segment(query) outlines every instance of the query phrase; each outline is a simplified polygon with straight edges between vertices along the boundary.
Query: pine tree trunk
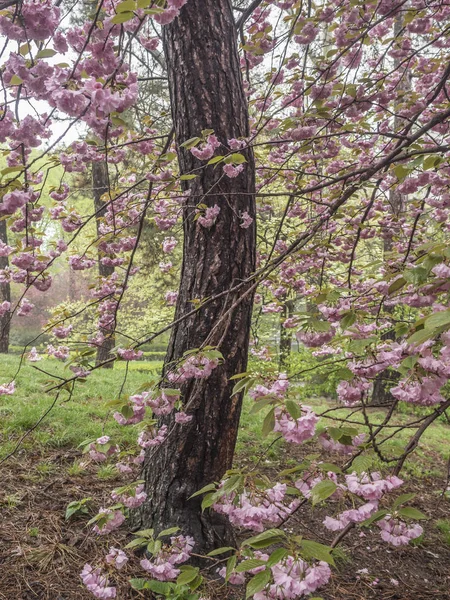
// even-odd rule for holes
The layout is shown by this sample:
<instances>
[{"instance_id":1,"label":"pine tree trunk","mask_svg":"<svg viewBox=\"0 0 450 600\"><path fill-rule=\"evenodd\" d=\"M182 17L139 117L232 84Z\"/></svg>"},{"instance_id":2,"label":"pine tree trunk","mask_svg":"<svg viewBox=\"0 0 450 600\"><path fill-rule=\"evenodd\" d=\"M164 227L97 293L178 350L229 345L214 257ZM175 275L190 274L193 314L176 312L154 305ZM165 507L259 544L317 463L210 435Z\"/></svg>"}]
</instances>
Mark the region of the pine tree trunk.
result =
<instances>
[{"instance_id":1,"label":"pine tree trunk","mask_svg":"<svg viewBox=\"0 0 450 600\"><path fill-rule=\"evenodd\" d=\"M100 218L104 216L105 212L104 200L102 200L102 196L109 190L108 181L108 171L106 162L94 162L92 165L92 183L94 202L94 207L96 212L97 234L99 237L101 235L99 230ZM110 351L115 345L115 333L105 329L100 331L105 337L103 343L97 348L96 364L100 364L108 360L111 356ZM99 255L98 264L99 277L109 277L114 271L114 267L103 265ZM113 362L105 364L103 368L113 368Z\"/></svg>"},{"instance_id":2,"label":"pine tree trunk","mask_svg":"<svg viewBox=\"0 0 450 600\"><path fill-rule=\"evenodd\" d=\"M6 313L2 318L0 315L0 353L8 353L9 347L10 323L10 314ZM5 301L11 302L10 283L0 283L0 305ZM7 225L6 220L0 220L0 240L7 245ZM0 255L0 270L8 267L9 261L7 256L1 257Z\"/></svg>"},{"instance_id":3,"label":"pine tree trunk","mask_svg":"<svg viewBox=\"0 0 450 600\"><path fill-rule=\"evenodd\" d=\"M219 480L232 465L242 401L242 395L231 395L233 384L229 377L246 370L253 296L237 293L225 295L202 308L173 329L165 364L180 358L186 350L200 347L207 340L207 345L219 347L225 362L215 369L209 378L185 383L181 387L182 398L193 418L189 424L178 425L168 416L169 434L165 443L147 452L144 469L148 499L141 511L142 525L160 530L175 525L196 539L196 553L229 542L234 537L227 521L207 509L202 515L200 498L189 499L192 494L205 485ZM229 0L189 0L173 23L163 28L164 48L168 71L173 116L181 174L203 165L179 144L212 128L223 145L230 139L249 135L247 105L240 71L235 29ZM241 227L240 213L246 211L255 219L254 159L251 152L244 152L247 160L243 173L232 179L224 175L221 167L209 166L197 171L199 177L183 184L190 190L189 205L184 207L184 252L176 320L192 310L194 301L213 297L245 279L255 269L255 221L247 230ZM221 208L216 223L210 228L202 227L195 218L195 206L200 203ZM220 318L240 297L242 301L219 323Z\"/></svg>"}]
</instances>

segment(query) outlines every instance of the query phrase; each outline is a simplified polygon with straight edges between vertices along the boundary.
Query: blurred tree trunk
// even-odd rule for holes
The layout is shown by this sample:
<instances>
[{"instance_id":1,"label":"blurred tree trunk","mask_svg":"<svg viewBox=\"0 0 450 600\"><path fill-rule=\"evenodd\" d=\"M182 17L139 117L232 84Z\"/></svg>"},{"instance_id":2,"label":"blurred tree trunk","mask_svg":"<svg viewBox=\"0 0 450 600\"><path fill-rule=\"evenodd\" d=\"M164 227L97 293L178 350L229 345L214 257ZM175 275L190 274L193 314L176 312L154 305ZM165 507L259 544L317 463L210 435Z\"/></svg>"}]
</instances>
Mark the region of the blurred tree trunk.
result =
<instances>
[{"instance_id":1,"label":"blurred tree trunk","mask_svg":"<svg viewBox=\"0 0 450 600\"><path fill-rule=\"evenodd\" d=\"M283 310L280 314L280 329L279 358L279 368L282 369L288 367L292 343L292 330L283 326L284 322L293 315L294 307L294 300L283 300Z\"/></svg>"},{"instance_id":2,"label":"blurred tree trunk","mask_svg":"<svg viewBox=\"0 0 450 600\"><path fill-rule=\"evenodd\" d=\"M107 193L109 189L108 171L107 162L93 162L92 167L92 185L94 201L94 205L96 213L97 235L101 236L99 229L101 223L100 219L104 216L106 209L104 200L102 199L103 195ZM110 350L115 346L115 337L114 332L106 329L101 329L101 333L105 336L103 343L97 348L96 364L99 364L111 358ZM105 265L101 261L99 253L98 260L98 271L100 277L109 277L114 271L114 267ZM113 368L113 362L105 364L103 368Z\"/></svg>"},{"instance_id":3,"label":"blurred tree trunk","mask_svg":"<svg viewBox=\"0 0 450 600\"><path fill-rule=\"evenodd\" d=\"M384 405L389 406L393 404L394 398L390 392L390 388L399 380L399 374L395 371L387 369L381 372L375 379L370 404L375 405ZM393 215L399 218L404 210L404 196L396 190L391 190L389 194L389 202L391 211ZM398 114L401 109L401 99L396 106L396 113L394 117L394 132L400 133L407 121ZM407 66L404 71L402 79L399 85L405 96L411 89L411 80L408 68ZM383 251L385 257L393 251L393 242L392 237L388 231L384 238L383 245ZM394 37L400 36L404 26L403 19L403 14L396 15L394 26ZM382 335L382 339L388 341L392 341L396 339L394 330L390 330ZM397 71L400 67L402 59L394 58L394 69ZM388 316L392 314L393 310L390 306L384 309Z\"/></svg>"},{"instance_id":4,"label":"blurred tree trunk","mask_svg":"<svg viewBox=\"0 0 450 600\"><path fill-rule=\"evenodd\" d=\"M6 313L2 318L0 315L0 353L8 353L9 347L10 325L10 314ZM10 283L0 283L0 305L5 301L11 302ZM6 220L0 220L0 241L7 245L7 227ZM7 256L0 256L0 270L8 267L9 261Z\"/></svg>"},{"instance_id":5,"label":"blurred tree trunk","mask_svg":"<svg viewBox=\"0 0 450 600\"><path fill-rule=\"evenodd\" d=\"M254 159L251 151L244 151L247 161L243 172L236 178L225 177L221 167L208 166L200 170L201 162L179 144L212 128L221 143L226 144L228 139L249 135L247 102L245 97L236 42L236 31L229 0L190 0L181 10L179 17L163 29L164 52L168 71L172 110L181 174L197 169L198 178L182 184L191 192L184 210L184 252L180 286L175 318L178 319L192 310L194 301L213 297L239 283L253 272L255 267L255 222L247 229L241 227L240 214L245 211L255 220L255 202ZM148 499L141 509L142 526L160 529L176 525L196 539L196 553L232 541L233 535L229 522L212 511L201 512L201 497L190 499L191 495L206 484L219 480L232 465L242 402L242 394L232 396L233 382L229 377L246 370L253 297L251 293L243 298L244 288L238 292L222 295L173 328L165 364L181 358L185 351L207 344L218 347L225 360L207 379L189 381L181 386L182 399L193 419L186 425L175 425L173 415L164 420L171 431L165 443L147 451L144 469ZM221 207L216 223L210 228L201 226L195 218L194 206L199 203Z\"/></svg>"}]
</instances>

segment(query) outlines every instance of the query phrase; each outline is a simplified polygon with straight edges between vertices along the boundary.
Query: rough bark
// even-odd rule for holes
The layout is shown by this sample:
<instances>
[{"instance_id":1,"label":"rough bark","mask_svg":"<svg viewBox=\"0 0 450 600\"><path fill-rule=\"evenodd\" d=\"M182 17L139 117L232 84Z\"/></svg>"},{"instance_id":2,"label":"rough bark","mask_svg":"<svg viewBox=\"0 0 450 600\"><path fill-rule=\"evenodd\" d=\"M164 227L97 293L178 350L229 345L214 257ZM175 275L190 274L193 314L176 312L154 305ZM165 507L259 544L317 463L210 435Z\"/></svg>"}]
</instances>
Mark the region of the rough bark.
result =
<instances>
[{"instance_id":1,"label":"rough bark","mask_svg":"<svg viewBox=\"0 0 450 600\"><path fill-rule=\"evenodd\" d=\"M201 512L201 498L190 499L191 495L206 484L219 480L232 465L242 401L242 395L231 396L233 384L229 377L246 369L253 294L244 295L242 288L238 294L228 294L210 303L173 329L165 363L179 359L185 351L207 344L218 347L224 358L223 364L216 368L208 379L192 381L181 386L182 399L193 421L184 425L174 424L173 417L168 417L169 434L164 444L147 452L144 469L148 499L141 511L142 526L154 526L157 530L176 525L196 539L196 551L206 550L230 541L232 534L229 524L211 511ZM229 0L190 0L173 23L163 28L163 40L169 79L173 118L181 173L187 173L203 165L189 152L178 145L207 129L213 129L221 142L248 135L248 113L239 64L235 29ZM194 301L213 297L245 279L255 269L255 222L247 229L241 227L240 213L246 211L255 218L254 158L251 152L245 152L247 162L243 173L233 179L223 176L222 168L210 166L198 171L198 178L184 183L191 193L184 209L184 245L182 270L176 314L176 320L192 310ZM200 203L210 206L217 204L221 209L215 225L210 228L202 227L195 218L195 206ZM240 299L238 305L222 319L228 309Z\"/></svg>"},{"instance_id":2,"label":"rough bark","mask_svg":"<svg viewBox=\"0 0 450 600\"><path fill-rule=\"evenodd\" d=\"M97 218L97 234L100 235L99 227L101 217L103 217L106 209L104 200L102 199L103 195L107 193L109 189L108 180L108 170L106 162L94 162L92 165L92 183L94 202L94 206ZM105 329L100 331L105 337L103 344L97 348L96 364L100 364L108 360L111 356L110 351L115 345L115 333ZM114 271L114 267L109 266L102 264L99 253L98 262L98 271L100 277L109 277ZM105 364L103 368L113 368L113 362Z\"/></svg>"},{"instance_id":3,"label":"rough bark","mask_svg":"<svg viewBox=\"0 0 450 600\"><path fill-rule=\"evenodd\" d=\"M10 323L10 314L6 313L3 317L0 315L0 353L8 353L9 347ZM11 302L10 283L0 283L0 305L5 301ZM6 220L0 220L0 240L7 245L7 227ZM8 256L0 257L0 270L8 267Z\"/></svg>"}]
</instances>

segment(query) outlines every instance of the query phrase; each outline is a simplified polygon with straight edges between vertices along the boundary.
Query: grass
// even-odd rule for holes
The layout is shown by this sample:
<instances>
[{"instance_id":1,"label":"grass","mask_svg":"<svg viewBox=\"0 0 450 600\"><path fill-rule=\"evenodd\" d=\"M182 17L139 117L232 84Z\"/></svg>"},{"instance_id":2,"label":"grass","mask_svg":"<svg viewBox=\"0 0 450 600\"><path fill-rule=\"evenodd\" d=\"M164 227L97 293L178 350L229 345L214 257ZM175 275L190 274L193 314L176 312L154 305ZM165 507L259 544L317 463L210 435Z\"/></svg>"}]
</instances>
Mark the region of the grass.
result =
<instances>
[{"instance_id":1,"label":"grass","mask_svg":"<svg viewBox=\"0 0 450 600\"><path fill-rule=\"evenodd\" d=\"M129 364L128 373L124 362L118 362L113 369L94 370L85 382L77 383L73 397L63 391L51 412L29 437L24 442L24 447L32 451L41 448L76 448L86 441L107 434L124 448L135 441L136 435L135 428L119 426L112 417L113 408L109 403L116 400L121 389L123 398L134 393L154 375L161 373L161 361L136 361ZM32 428L54 401L55 394L44 391L54 382L43 370L58 377L67 377L72 374L65 365L49 358L36 364L40 371L24 360L17 378L17 389L14 395L0 397L0 458L11 452L20 437ZM237 451L239 459L249 463L259 460L265 464L276 463L280 456L280 450L287 447L274 433L263 439L261 433L262 425L266 411L250 414L253 403L248 397L244 402L239 432ZM444 460L448 458L449 425L446 420L442 419L435 422L425 433L413 460L407 461L405 470L415 476L433 475L437 473L433 463L433 455L438 455ZM381 447L387 457L400 456L414 430L406 429ZM0 359L0 384L9 381L17 371L20 357L2 355ZM319 413L332 407L333 403L323 398L309 398L304 401ZM399 425L415 419L413 411L408 414L405 409L394 415L394 422ZM51 474L54 465L42 461L36 468L36 475L42 477ZM382 422L385 416L384 410L371 409L370 414L372 422ZM81 460L70 467L72 476L83 475L83 465ZM361 415L354 415L354 419L361 423L355 427L360 431L368 431ZM105 479L114 477L115 473L105 469L100 476ZM344 408L333 413L338 419L348 414ZM375 467L383 467L381 461L375 456ZM327 425L337 424L323 418L323 423ZM289 456L282 458L289 463Z\"/></svg>"},{"instance_id":2,"label":"grass","mask_svg":"<svg viewBox=\"0 0 450 600\"><path fill-rule=\"evenodd\" d=\"M136 438L131 428L120 427L111 417L113 410L107 403L116 399L123 384L122 396L131 395L148 380L149 373L157 373L161 366L161 362L153 361L149 363L138 363L145 368L135 369L125 377L124 363L118 363L117 368L93 371L86 381L76 384L75 392L71 398L67 391L63 391L50 414L24 443L25 447L43 446L52 448L69 447L75 448L87 439L94 439L104 434L107 428L108 434L118 436L125 446ZM16 394L9 396L0 396L0 457L9 453L14 447L19 437L33 427L54 401L55 393L46 393L45 389L55 382L49 376L36 369L25 360L16 378ZM12 379L18 368L20 358L16 356L6 356L2 355L0 359L0 384ZM36 364L38 368L60 377L68 377L72 374L63 364L55 360L43 360Z\"/></svg>"}]
</instances>

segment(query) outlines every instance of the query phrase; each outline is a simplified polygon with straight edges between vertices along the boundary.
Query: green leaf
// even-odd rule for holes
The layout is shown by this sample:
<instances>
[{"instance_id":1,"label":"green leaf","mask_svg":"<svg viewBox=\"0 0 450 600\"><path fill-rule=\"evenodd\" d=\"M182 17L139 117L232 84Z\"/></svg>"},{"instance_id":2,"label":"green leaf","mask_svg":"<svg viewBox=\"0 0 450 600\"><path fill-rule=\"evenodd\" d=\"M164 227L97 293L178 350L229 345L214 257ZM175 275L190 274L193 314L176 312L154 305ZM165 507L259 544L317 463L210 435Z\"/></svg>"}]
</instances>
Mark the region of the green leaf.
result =
<instances>
[{"instance_id":1,"label":"green leaf","mask_svg":"<svg viewBox=\"0 0 450 600\"><path fill-rule=\"evenodd\" d=\"M407 502L411 501L416 495L415 493L408 493L400 495L394 502L393 505L392 504L394 510L396 508Z\"/></svg>"},{"instance_id":2,"label":"green leaf","mask_svg":"<svg viewBox=\"0 0 450 600\"><path fill-rule=\"evenodd\" d=\"M249 414L255 414L259 412L264 408L274 402L274 399L271 397L267 397L262 399L255 402L254 403L251 408Z\"/></svg>"},{"instance_id":3,"label":"green leaf","mask_svg":"<svg viewBox=\"0 0 450 600\"><path fill-rule=\"evenodd\" d=\"M162 531L158 534L158 538L166 536L172 535L180 531L180 528L178 527L171 527L173 528L169 528Z\"/></svg>"},{"instance_id":4,"label":"green leaf","mask_svg":"<svg viewBox=\"0 0 450 600\"><path fill-rule=\"evenodd\" d=\"M275 543L279 543L286 537L284 532L279 529L270 529L257 535L247 539L242 542L241 546L249 546L257 549L269 546Z\"/></svg>"},{"instance_id":5,"label":"green leaf","mask_svg":"<svg viewBox=\"0 0 450 600\"><path fill-rule=\"evenodd\" d=\"M302 413L301 409L297 403L291 400L286 400L285 403L286 408L290 416L295 420L296 420L300 418Z\"/></svg>"},{"instance_id":6,"label":"green leaf","mask_svg":"<svg viewBox=\"0 0 450 600\"><path fill-rule=\"evenodd\" d=\"M242 164L247 162L246 158L240 153L233 153L231 156L232 163L235 165L237 165Z\"/></svg>"},{"instance_id":7,"label":"green leaf","mask_svg":"<svg viewBox=\"0 0 450 600\"><path fill-rule=\"evenodd\" d=\"M232 395L235 395L239 393L246 388L248 382L248 378L242 378L241 380L237 381L237 382L234 386L232 391Z\"/></svg>"},{"instance_id":8,"label":"green leaf","mask_svg":"<svg viewBox=\"0 0 450 600\"><path fill-rule=\"evenodd\" d=\"M361 526L365 527L369 526L373 523L380 520L388 514L388 510L382 509L384 510L380 510L375 513L370 517L361 523Z\"/></svg>"},{"instance_id":9,"label":"green leaf","mask_svg":"<svg viewBox=\"0 0 450 600\"><path fill-rule=\"evenodd\" d=\"M15 75L13 75L10 80L9 85L19 85L23 83L23 81L19 76Z\"/></svg>"},{"instance_id":10,"label":"green leaf","mask_svg":"<svg viewBox=\"0 0 450 600\"><path fill-rule=\"evenodd\" d=\"M271 570L267 569L256 575L248 582L246 590L246 598L253 596L257 593L264 589L269 582L271 578Z\"/></svg>"},{"instance_id":11,"label":"green leaf","mask_svg":"<svg viewBox=\"0 0 450 600\"><path fill-rule=\"evenodd\" d=\"M150 538L152 537L154 533L154 529L144 529L146 530L142 530L135 533L133 535L145 538Z\"/></svg>"},{"instance_id":12,"label":"green leaf","mask_svg":"<svg viewBox=\"0 0 450 600\"><path fill-rule=\"evenodd\" d=\"M180 180L185 181L192 180L198 177L194 174L185 174L180 176Z\"/></svg>"},{"instance_id":13,"label":"green leaf","mask_svg":"<svg viewBox=\"0 0 450 600\"><path fill-rule=\"evenodd\" d=\"M26 43L20 46L19 53L23 56L24 56L29 53L31 48L29 43Z\"/></svg>"},{"instance_id":14,"label":"green leaf","mask_svg":"<svg viewBox=\"0 0 450 600\"><path fill-rule=\"evenodd\" d=\"M233 571L237 561L237 559L236 555L233 555L227 560L225 581L228 581L230 576Z\"/></svg>"},{"instance_id":15,"label":"green leaf","mask_svg":"<svg viewBox=\"0 0 450 600\"><path fill-rule=\"evenodd\" d=\"M213 505L217 499L215 495L215 494L210 493L212 494L207 494L203 499L201 505L202 512L203 511Z\"/></svg>"},{"instance_id":16,"label":"green leaf","mask_svg":"<svg viewBox=\"0 0 450 600\"><path fill-rule=\"evenodd\" d=\"M189 500L190 499L203 494L210 491L215 491L216 489L216 484L212 483L205 486L190 496Z\"/></svg>"},{"instance_id":17,"label":"green leaf","mask_svg":"<svg viewBox=\"0 0 450 600\"><path fill-rule=\"evenodd\" d=\"M337 489L337 485L333 481L329 480L324 480L315 485L311 490L311 494L312 504L315 505L331 496Z\"/></svg>"},{"instance_id":18,"label":"green leaf","mask_svg":"<svg viewBox=\"0 0 450 600\"><path fill-rule=\"evenodd\" d=\"M180 144L180 147L184 147L188 149L190 149L196 146L200 143L201 139L200 137L194 137L185 141L184 143Z\"/></svg>"},{"instance_id":19,"label":"green leaf","mask_svg":"<svg viewBox=\"0 0 450 600\"><path fill-rule=\"evenodd\" d=\"M235 572L240 573L254 569L261 566L266 565L266 561L258 559L248 559L243 561L236 567Z\"/></svg>"},{"instance_id":20,"label":"green leaf","mask_svg":"<svg viewBox=\"0 0 450 600\"><path fill-rule=\"evenodd\" d=\"M55 50L51 49L42 49L37 53L35 57L36 59L47 58L52 57L58 53Z\"/></svg>"},{"instance_id":21,"label":"green leaf","mask_svg":"<svg viewBox=\"0 0 450 600\"><path fill-rule=\"evenodd\" d=\"M262 429L262 435L263 437L267 437L273 430L275 426L275 407L273 407L268 413L265 418L263 422Z\"/></svg>"},{"instance_id":22,"label":"green leaf","mask_svg":"<svg viewBox=\"0 0 450 600\"><path fill-rule=\"evenodd\" d=\"M224 159L224 156L219 155L212 158L208 161L207 165L211 165L216 164L220 162Z\"/></svg>"},{"instance_id":23,"label":"green leaf","mask_svg":"<svg viewBox=\"0 0 450 600\"><path fill-rule=\"evenodd\" d=\"M412 507L405 507L403 508L402 508L397 511L399 516L410 519L417 520L424 520L428 518L426 515L419 510Z\"/></svg>"},{"instance_id":24,"label":"green leaf","mask_svg":"<svg viewBox=\"0 0 450 600\"><path fill-rule=\"evenodd\" d=\"M189 566L181 567L182 572L181 572L176 581L178 585L186 585L192 582L198 576L199 570L198 566L196 568Z\"/></svg>"},{"instance_id":25,"label":"green leaf","mask_svg":"<svg viewBox=\"0 0 450 600\"><path fill-rule=\"evenodd\" d=\"M148 584L145 589L149 589L153 592L160 595L167 596L172 588L171 584L170 583L153 580L149 580Z\"/></svg>"},{"instance_id":26,"label":"green leaf","mask_svg":"<svg viewBox=\"0 0 450 600\"><path fill-rule=\"evenodd\" d=\"M285 558L289 554L287 550L284 548L278 548L273 552L272 552L267 562L267 567L271 567L273 566Z\"/></svg>"},{"instance_id":27,"label":"green leaf","mask_svg":"<svg viewBox=\"0 0 450 600\"><path fill-rule=\"evenodd\" d=\"M211 556L211 557L215 556L231 551L235 551L235 548L231 547L220 547L222 548L218 548L208 553L207 556Z\"/></svg>"},{"instance_id":28,"label":"green leaf","mask_svg":"<svg viewBox=\"0 0 450 600\"><path fill-rule=\"evenodd\" d=\"M118 24L120 24L126 22L130 20L134 17L134 13L132 12L124 12L116 14L111 20L111 23Z\"/></svg>"},{"instance_id":29,"label":"green leaf","mask_svg":"<svg viewBox=\"0 0 450 600\"><path fill-rule=\"evenodd\" d=\"M132 588L136 590L141 591L145 589L149 589L149 585L150 581L142 578L134 578L136 579L131 579L129 582Z\"/></svg>"},{"instance_id":30,"label":"green leaf","mask_svg":"<svg viewBox=\"0 0 450 600\"><path fill-rule=\"evenodd\" d=\"M308 540L302 540L301 547L301 552L303 556L307 559L314 559L325 562L333 566L335 565L334 560L331 554L332 550L331 546L324 545L314 541Z\"/></svg>"},{"instance_id":31,"label":"green leaf","mask_svg":"<svg viewBox=\"0 0 450 600\"><path fill-rule=\"evenodd\" d=\"M419 330L414 333L407 339L407 343L410 344L420 344L428 340L433 337L434 333L433 330L423 328Z\"/></svg>"},{"instance_id":32,"label":"green leaf","mask_svg":"<svg viewBox=\"0 0 450 600\"><path fill-rule=\"evenodd\" d=\"M356 457L352 463L352 470L356 471L359 475L363 472L366 472L371 468L373 461L372 457L362 455L357 457Z\"/></svg>"},{"instance_id":33,"label":"green leaf","mask_svg":"<svg viewBox=\"0 0 450 600\"><path fill-rule=\"evenodd\" d=\"M117 127L123 127L128 128L128 126L126 122L121 118L117 116L110 116L111 122Z\"/></svg>"},{"instance_id":34,"label":"green leaf","mask_svg":"<svg viewBox=\"0 0 450 600\"><path fill-rule=\"evenodd\" d=\"M399 181L400 182L402 182L410 172L410 169L406 167L403 165L397 165L393 170L395 174Z\"/></svg>"},{"instance_id":35,"label":"green leaf","mask_svg":"<svg viewBox=\"0 0 450 600\"><path fill-rule=\"evenodd\" d=\"M347 329L353 325L356 321L356 314L352 311L348 311L350 312L345 313L343 317L340 322L340 325L343 330Z\"/></svg>"},{"instance_id":36,"label":"green leaf","mask_svg":"<svg viewBox=\"0 0 450 600\"><path fill-rule=\"evenodd\" d=\"M117 5L116 8L117 13L120 13L132 11L136 9L136 2L133 0L124 0Z\"/></svg>"},{"instance_id":37,"label":"green leaf","mask_svg":"<svg viewBox=\"0 0 450 600\"><path fill-rule=\"evenodd\" d=\"M388 295L390 295L395 292L399 290L406 285L407 281L404 277L399 277L392 283L390 285L388 289Z\"/></svg>"},{"instance_id":38,"label":"green leaf","mask_svg":"<svg viewBox=\"0 0 450 600\"><path fill-rule=\"evenodd\" d=\"M437 312L429 316L425 321L425 328L427 329L448 326L446 325L450 325L450 310L443 311Z\"/></svg>"}]
</instances>

